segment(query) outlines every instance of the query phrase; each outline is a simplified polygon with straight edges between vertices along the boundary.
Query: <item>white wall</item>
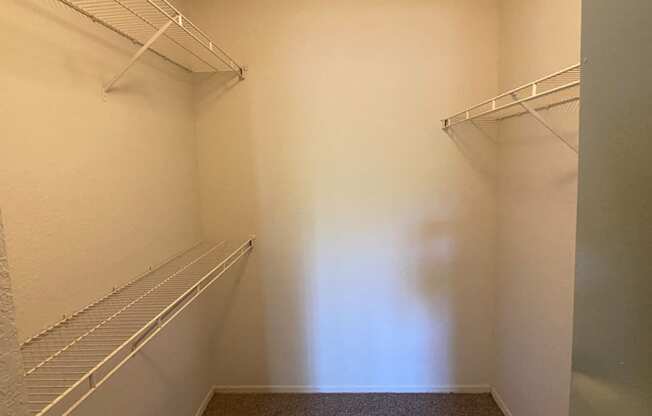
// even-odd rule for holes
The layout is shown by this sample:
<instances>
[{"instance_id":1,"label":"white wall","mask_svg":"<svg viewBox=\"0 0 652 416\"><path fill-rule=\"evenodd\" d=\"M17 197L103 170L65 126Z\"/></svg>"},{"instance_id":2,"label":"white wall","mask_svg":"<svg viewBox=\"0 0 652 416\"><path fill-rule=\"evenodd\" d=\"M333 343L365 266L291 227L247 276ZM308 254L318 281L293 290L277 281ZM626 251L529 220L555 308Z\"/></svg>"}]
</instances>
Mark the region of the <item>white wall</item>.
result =
<instances>
[{"instance_id":1,"label":"white wall","mask_svg":"<svg viewBox=\"0 0 652 416\"><path fill-rule=\"evenodd\" d=\"M650 116L652 101L650 77L652 34L652 3L645 0L634 0L616 3L605 0L593 0L584 2L583 13L582 54L585 59L583 104L581 118L581 144L578 213L577 270L575 305L573 364L572 416L650 415L652 407L652 367L649 360L652 347L652 263L650 256L652 245L652 122Z\"/></svg>"},{"instance_id":2,"label":"white wall","mask_svg":"<svg viewBox=\"0 0 652 416\"><path fill-rule=\"evenodd\" d=\"M0 213L0 312L0 360L0 414L8 416L26 416L27 413L22 363L22 359L20 354L15 323L15 315L11 285L4 241L4 230L1 212Z\"/></svg>"},{"instance_id":3,"label":"white wall","mask_svg":"<svg viewBox=\"0 0 652 416\"><path fill-rule=\"evenodd\" d=\"M259 242L250 268L237 288L216 352L215 380L218 385L277 388L341 390L422 390L442 388L488 386L492 367L494 198L491 156L478 159L477 154L489 145L484 139L456 144L442 132L439 119L464 105L497 93L498 11L496 1L201 1L193 2L192 14L252 69L245 83L220 88L218 78L199 84L197 92L199 155L203 223L208 237L224 237L236 243L255 231Z\"/></svg>"},{"instance_id":4,"label":"white wall","mask_svg":"<svg viewBox=\"0 0 652 416\"><path fill-rule=\"evenodd\" d=\"M120 69L134 51L134 45L55 2L7 0L3 2L0 18L1 84L0 119L3 125L0 140L0 205L4 211L8 254L10 258L19 337L23 340L75 310L104 295L113 287L127 281L168 257L190 247L200 239L191 79L188 74L150 54L131 70L104 102L100 88Z\"/></svg>"},{"instance_id":5,"label":"white wall","mask_svg":"<svg viewBox=\"0 0 652 416\"><path fill-rule=\"evenodd\" d=\"M495 374L492 383L497 394L514 416L562 416L568 414L569 397L577 185L577 155L528 115L502 122L500 127L498 159L498 258ZM579 62L580 28L580 0L502 0L501 6L500 90L508 90ZM577 143L579 110L575 104L544 112L544 116L573 143Z\"/></svg>"}]
</instances>

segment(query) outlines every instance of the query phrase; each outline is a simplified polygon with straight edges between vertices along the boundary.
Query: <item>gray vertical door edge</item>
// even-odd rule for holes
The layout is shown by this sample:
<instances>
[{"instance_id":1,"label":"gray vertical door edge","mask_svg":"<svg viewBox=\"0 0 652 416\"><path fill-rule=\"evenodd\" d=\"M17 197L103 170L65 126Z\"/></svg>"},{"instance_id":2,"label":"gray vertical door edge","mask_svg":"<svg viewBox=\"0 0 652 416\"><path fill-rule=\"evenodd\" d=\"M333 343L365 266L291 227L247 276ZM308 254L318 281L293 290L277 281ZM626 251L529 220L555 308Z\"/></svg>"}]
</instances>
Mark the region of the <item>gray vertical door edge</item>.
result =
<instances>
[{"instance_id":1,"label":"gray vertical door edge","mask_svg":"<svg viewBox=\"0 0 652 416\"><path fill-rule=\"evenodd\" d=\"M583 0L582 46L583 68L580 134L580 151L576 281L574 314L573 377L570 416L652 416L652 0Z\"/></svg>"}]
</instances>

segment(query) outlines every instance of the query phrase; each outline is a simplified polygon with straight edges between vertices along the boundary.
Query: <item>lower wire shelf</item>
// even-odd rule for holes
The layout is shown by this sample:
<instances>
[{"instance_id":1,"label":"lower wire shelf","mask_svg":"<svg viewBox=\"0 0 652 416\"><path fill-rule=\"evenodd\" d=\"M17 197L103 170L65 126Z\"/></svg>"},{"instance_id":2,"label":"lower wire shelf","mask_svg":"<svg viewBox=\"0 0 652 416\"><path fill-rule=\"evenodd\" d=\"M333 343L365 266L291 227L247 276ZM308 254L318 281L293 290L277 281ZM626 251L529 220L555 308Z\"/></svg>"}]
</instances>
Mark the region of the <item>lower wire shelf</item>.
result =
<instances>
[{"instance_id":1,"label":"lower wire shelf","mask_svg":"<svg viewBox=\"0 0 652 416\"><path fill-rule=\"evenodd\" d=\"M36 415L68 415L87 397L110 377L210 285L253 248L254 240L252 237L225 258L222 244L200 244L152 271L140 277L23 343L21 350L26 371L25 377L29 412Z\"/></svg>"}]
</instances>

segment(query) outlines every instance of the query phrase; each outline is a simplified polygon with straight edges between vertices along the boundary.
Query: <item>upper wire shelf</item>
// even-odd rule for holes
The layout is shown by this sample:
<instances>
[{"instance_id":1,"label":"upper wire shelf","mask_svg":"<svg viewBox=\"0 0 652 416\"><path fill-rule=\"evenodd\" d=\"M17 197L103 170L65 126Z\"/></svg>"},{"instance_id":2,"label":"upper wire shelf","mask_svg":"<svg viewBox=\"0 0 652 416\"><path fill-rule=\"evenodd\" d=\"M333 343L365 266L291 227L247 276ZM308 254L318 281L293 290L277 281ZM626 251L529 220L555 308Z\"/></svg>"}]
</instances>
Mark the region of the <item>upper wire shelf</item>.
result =
<instances>
[{"instance_id":1,"label":"upper wire shelf","mask_svg":"<svg viewBox=\"0 0 652 416\"><path fill-rule=\"evenodd\" d=\"M213 42L209 36L200 29L167 0L56 0L85 16L141 46L148 46L150 50L167 60L190 72L207 72L232 71L243 77L246 69L239 64L222 48ZM156 39L156 45L147 43Z\"/></svg>"},{"instance_id":2,"label":"upper wire shelf","mask_svg":"<svg viewBox=\"0 0 652 416\"><path fill-rule=\"evenodd\" d=\"M526 114L530 114L545 127L577 153L577 149L548 123L538 111L575 102L580 101L581 64L577 64L499 95L442 120L443 129L447 130L461 123L477 121L482 122L495 122Z\"/></svg>"},{"instance_id":3,"label":"upper wire shelf","mask_svg":"<svg viewBox=\"0 0 652 416\"><path fill-rule=\"evenodd\" d=\"M565 69L499 95L442 120L444 129L464 122L479 119L486 121L497 121L527 113L520 104L536 100L534 107L538 108L559 105L580 99L579 89L580 85L581 65L578 64Z\"/></svg>"}]
</instances>

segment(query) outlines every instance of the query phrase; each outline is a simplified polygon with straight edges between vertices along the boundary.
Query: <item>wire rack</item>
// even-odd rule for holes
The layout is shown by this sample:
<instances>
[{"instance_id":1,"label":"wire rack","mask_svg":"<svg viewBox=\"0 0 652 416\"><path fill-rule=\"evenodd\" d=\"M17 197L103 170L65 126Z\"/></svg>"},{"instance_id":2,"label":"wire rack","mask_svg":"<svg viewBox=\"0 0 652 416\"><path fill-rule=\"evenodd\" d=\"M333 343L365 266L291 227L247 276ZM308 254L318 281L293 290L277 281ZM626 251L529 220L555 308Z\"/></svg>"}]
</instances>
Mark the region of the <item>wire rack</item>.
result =
<instances>
[{"instance_id":1,"label":"wire rack","mask_svg":"<svg viewBox=\"0 0 652 416\"><path fill-rule=\"evenodd\" d=\"M214 43L208 35L201 30L167 0L56 0L140 46L146 45L164 26L170 24L161 37L149 49L156 54L190 72L202 72L233 71L243 75L244 69L225 50Z\"/></svg>"},{"instance_id":2,"label":"wire rack","mask_svg":"<svg viewBox=\"0 0 652 416\"><path fill-rule=\"evenodd\" d=\"M253 238L225 258L222 244L201 244L150 272L125 285L23 343L21 348L26 370L26 381L29 411L33 414L44 415L67 415L80 403L111 376L188 305L253 247Z\"/></svg>"},{"instance_id":3,"label":"wire rack","mask_svg":"<svg viewBox=\"0 0 652 416\"><path fill-rule=\"evenodd\" d=\"M478 122L495 122L530 113L524 106L534 110L540 110L573 103L578 103L580 99L580 88L581 66L578 64L565 69L497 96L442 120L443 128L448 129L458 124L476 120Z\"/></svg>"}]
</instances>

